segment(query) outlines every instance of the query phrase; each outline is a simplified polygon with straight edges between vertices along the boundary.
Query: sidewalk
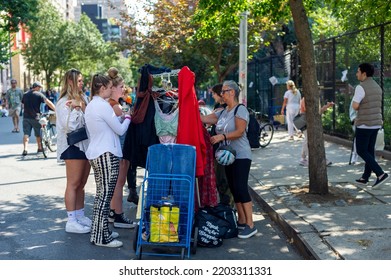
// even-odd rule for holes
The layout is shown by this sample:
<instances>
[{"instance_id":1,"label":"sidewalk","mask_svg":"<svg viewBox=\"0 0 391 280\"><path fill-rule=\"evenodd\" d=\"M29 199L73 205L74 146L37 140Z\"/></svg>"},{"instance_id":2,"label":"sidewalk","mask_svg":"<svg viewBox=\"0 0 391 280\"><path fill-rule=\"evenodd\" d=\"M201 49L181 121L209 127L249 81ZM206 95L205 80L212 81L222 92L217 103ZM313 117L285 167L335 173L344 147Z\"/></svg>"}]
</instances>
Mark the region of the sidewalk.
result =
<instances>
[{"instance_id":1,"label":"sidewalk","mask_svg":"<svg viewBox=\"0 0 391 280\"><path fill-rule=\"evenodd\" d=\"M374 260L391 259L391 245L389 241L391 237L391 180L376 188L370 188L376 178L373 174L368 186L360 186L353 183L361 176L364 167L362 159L357 165L349 165L350 148L329 141L325 143L327 158L333 162L332 166L327 168L331 194L319 200L315 195L303 194L304 186L308 184L308 168L299 165L301 146L301 141L288 142L287 131L278 131L275 135L271 144L264 149L260 149L253 152L253 161L249 184L256 198L265 208L274 221L281 226L290 239L307 259L319 259ZM391 168L390 160L380 159L379 163L386 172L390 172ZM333 137L326 137L330 141Z\"/></svg>"}]
</instances>

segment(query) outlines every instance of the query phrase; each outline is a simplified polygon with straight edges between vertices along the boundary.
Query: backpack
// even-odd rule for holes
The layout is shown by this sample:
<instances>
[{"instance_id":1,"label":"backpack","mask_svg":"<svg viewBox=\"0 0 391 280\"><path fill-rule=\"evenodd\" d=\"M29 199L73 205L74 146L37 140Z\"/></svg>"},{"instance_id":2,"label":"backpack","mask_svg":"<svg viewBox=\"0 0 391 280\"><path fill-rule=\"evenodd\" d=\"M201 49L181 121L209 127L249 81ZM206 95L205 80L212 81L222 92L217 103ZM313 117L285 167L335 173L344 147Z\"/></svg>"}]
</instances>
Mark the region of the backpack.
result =
<instances>
[{"instance_id":1,"label":"backpack","mask_svg":"<svg viewBox=\"0 0 391 280\"><path fill-rule=\"evenodd\" d=\"M251 148L259 148L260 146L260 126L254 115L249 113L249 121L247 131L247 137ZM235 108L234 115L235 116L240 105L244 106L246 105L240 104Z\"/></svg>"},{"instance_id":2,"label":"backpack","mask_svg":"<svg viewBox=\"0 0 391 280\"><path fill-rule=\"evenodd\" d=\"M227 239L237 237L238 233L236 210L231 207L230 206L225 204L219 203L218 205L210 209L214 214L215 215L225 220L229 223L229 227L225 233L222 237L223 239Z\"/></svg>"}]
</instances>

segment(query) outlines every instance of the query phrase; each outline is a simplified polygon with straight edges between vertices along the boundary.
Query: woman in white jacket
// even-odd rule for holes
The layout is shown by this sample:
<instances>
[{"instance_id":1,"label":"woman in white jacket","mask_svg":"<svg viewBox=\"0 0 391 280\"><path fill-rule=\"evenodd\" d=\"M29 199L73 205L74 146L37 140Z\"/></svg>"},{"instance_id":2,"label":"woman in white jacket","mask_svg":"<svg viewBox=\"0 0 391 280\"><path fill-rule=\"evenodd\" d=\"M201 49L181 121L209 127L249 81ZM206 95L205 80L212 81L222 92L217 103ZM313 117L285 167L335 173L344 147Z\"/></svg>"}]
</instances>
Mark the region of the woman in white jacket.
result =
<instances>
[{"instance_id":1,"label":"woman in white jacket","mask_svg":"<svg viewBox=\"0 0 391 280\"><path fill-rule=\"evenodd\" d=\"M83 84L83 80L81 72L75 69L70 69L65 74L62 81L62 88L59 100L56 105L57 148L57 157L58 161L64 160L66 168L66 176L65 205L67 212L68 220L65 228L66 232L73 233L86 233L90 232L91 220L84 215L85 192L84 188L89 176L90 170L90 165L85 155L89 143L88 139L79 142L73 145L68 145L67 140L67 133L75 130L85 125L84 114L88 101L82 90Z\"/></svg>"},{"instance_id":2,"label":"woman in white jacket","mask_svg":"<svg viewBox=\"0 0 391 280\"><path fill-rule=\"evenodd\" d=\"M119 169L119 161L122 156L122 151L119 136L125 133L130 123L130 115L126 114L123 122L121 123L110 104L105 100L111 96L112 86L112 82L108 76L97 74L93 76L91 83L91 100L86 110L86 124L90 140L90 144L86 152L86 155L90 162L93 169L96 183L96 192L90 238L91 243L99 246L110 247L119 247L123 245L121 241L115 240L120 235L115 232L110 232L108 225L108 217L110 208L110 204L118 177Z\"/></svg>"}]
</instances>

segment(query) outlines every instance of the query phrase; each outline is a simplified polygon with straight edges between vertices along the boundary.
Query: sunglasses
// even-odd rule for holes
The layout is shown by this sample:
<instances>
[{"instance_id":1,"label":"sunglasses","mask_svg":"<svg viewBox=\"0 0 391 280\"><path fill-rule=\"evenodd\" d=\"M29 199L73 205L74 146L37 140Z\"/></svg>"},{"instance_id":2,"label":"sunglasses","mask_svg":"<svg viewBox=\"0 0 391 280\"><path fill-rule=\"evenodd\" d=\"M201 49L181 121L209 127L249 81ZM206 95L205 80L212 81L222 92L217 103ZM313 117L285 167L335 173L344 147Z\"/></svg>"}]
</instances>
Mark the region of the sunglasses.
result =
<instances>
[{"instance_id":1,"label":"sunglasses","mask_svg":"<svg viewBox=\"0 0 391 280\"><path fill-rule=\"evenodd\" d=\"M222 90L221 93L221 95L225 94L225 93L230 91L233 89L225 89L227 90Z\"/></svg>"}]
</instances>

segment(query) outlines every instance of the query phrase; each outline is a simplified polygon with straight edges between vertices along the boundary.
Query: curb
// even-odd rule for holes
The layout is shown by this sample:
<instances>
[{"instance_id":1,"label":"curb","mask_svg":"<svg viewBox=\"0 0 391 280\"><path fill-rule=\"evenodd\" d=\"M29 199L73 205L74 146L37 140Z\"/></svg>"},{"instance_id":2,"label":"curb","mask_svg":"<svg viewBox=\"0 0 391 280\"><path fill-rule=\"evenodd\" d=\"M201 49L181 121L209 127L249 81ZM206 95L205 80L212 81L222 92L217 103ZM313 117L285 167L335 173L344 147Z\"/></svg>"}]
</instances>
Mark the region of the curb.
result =
<instances>
[{"instance_id":1,"label":"curb","mask_svg":"<svg viewBox=\"0 0 391 280\"><path fill-rule=\"evenodd\" d=\"M280 228L288 238L289 242L294 245L294 246L305 259L310 260L320 260L319 256L312 250L308 243L303 240L296 230L271 206L267 203L257 191L250 187L250 194L263 208L268 215Z\"/></svg>"},{"instance_id":2,"label":"curb","mask_svg":"<svg viewBox=\"0 0 391 280\"><path fill-rule=\"evenodd\" d=\"M326 134L324 134L324 140L327 141L342 145L350 149L352 146L352 140L345 139L338 137ZM381 151L376 151L376 154L388 160L391 160L391 152L387 150L383 150Z\"/></svg>"}]
</instances>

